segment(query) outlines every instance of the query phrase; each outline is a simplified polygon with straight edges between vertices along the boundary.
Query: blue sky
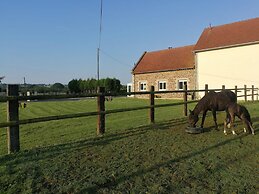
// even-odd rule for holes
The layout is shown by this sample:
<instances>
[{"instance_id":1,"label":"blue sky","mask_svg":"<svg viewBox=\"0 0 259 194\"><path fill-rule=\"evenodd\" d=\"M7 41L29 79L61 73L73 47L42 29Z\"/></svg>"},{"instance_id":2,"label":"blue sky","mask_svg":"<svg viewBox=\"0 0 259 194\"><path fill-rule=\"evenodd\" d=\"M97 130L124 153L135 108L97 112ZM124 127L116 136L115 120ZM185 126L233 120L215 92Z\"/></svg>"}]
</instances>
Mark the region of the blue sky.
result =
<instances>
[{"instance_id":1,"label":"blue sky","mask_svg":"<svg viewBox=\"0 0 259 194\"><path fill-rule=\"evenodd\" d=\"M24 76L27 83L53 83L60 82L66 84L72 79L78 79L97 78L96 63L99 34L100 10L100 0L0 0L0 76L6 76L3 83L23 83ZM103 15L100 60L100 78L116 77L124 84L131 81L131 70L144 51L149 51L165 49L170 46L176 47L195 44L204 28L210 25L214 26L252 18L259 17L259 0L219 0L215 1L195 0L112 0L103 0Z\"/></svg>"}]
</instances>

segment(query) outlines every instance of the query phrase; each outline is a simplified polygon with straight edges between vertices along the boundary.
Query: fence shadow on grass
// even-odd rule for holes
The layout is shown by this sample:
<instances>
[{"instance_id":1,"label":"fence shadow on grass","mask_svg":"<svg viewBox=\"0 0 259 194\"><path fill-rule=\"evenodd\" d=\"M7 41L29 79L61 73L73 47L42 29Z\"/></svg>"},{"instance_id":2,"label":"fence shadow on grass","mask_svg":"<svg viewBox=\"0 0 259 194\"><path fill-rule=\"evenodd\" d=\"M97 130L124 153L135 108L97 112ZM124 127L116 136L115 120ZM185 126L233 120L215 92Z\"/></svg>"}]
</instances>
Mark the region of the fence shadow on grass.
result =
<instances>
[{"instance_id":1,"label":"fence shadow on grass","mask_svg":"<svg viewBox=\"0 0 259 194\"><path fill-rule=\"evenodd\" d=\"M142 176L142 175L158 169L165 166L173 164L173 163L182 162L193 157L200 155L211 150L216 149L222 146L224 146L230 143L239 139L240 140L249 135L251 135L247 133L244 133L244 134L236 136L232 136L234 137L230 139L224 141L207 147L207 148L199 150L200 151L193 152L189 154L179 157L166 161L166 162L155 165L146 169L141 169L133 173L126 175L120 177L113 181L108 180L108 182L102 184L98 184L94 186L86 188L81 190L81 193L89 192L90 193L95 193L99 190L103 188L112 187L114 187L121 183L126 181L135 177ZM214 170L220 169L220 167L218 167ZM252 151L252 153L256 152L257 151Z\"/></svg>"},{"instance_id":2,"label":"fence shadow on grass","mask_svg":"<svg viewBox=\"0 0 259 194\"><path fill-rule=\"evenodd\" d=\"M90 138L83 140L56 145L36 148L29 150L25 150L15 154L0 156L0 163L7 163L16 165L25 162L30 162L37 161L41 159L46 159L50 158L57 157L57 155L62 154L65 152L79 151L86 148L90 148L96 146L104 146L112 142L117 141L134 136L142 135L146 133L150 130L162 130L167 129L173 126L177 126L182 125L187 123L185 116L184 118L172 119L174 120L157 122L156 124L152 124L138 127L134 128L122 129L118 131L112 132L110 133L108 132L102 136Z\"/></svg>"},{"instance_id":3,"label":"fence shadow on grass","mask_svg":"<svg viewBox=\"0 0 259 194\"><path fill-rule=\"evenodd\" d=\"M96 146L104 146L114 141L122 140L122 139L134 136L143 135L149 130L165 130L170 128L179 126L187 124L188 122L186 117L182 117L184 118L179 118L167 121L158 122L154 124L142 126L134 128L122 129L120 131L116 131L112 133L107 133L103 136L99 137L88 138L84 140L51 146L42 147L36 148L29 150L25 150L15 154L0 156L0 163L11 162L9 163L17 164L25 162L31 162L36 161L40 159L45 159L54 157L65 152L75 151L79 151L85 148L90 148ZM209 132L215 129L213 125L206 128L205 127L204 132ZM251 119L254 123L259 121L259 116ZM258 124L254 124L255 132L257 132L259 128L259 122ZM242 124L239 120L236 124ZM223 127L223 124L219 124L219 127Z\"/></svg>"},{"instance_id":4,"label":"fence shadow on grass","mask_svg":"<svg viewBox=\"0 0 259 194\"><path fill-rule=\"evenodd\" d=\"M101 137L90 138L83 140L75 142L39 148L35 148L31 150L27 150L14 154L2 156L0 158L0 163L10 167L21 164L21 163L36 162L42 159L50 159L56 157L61 154L79 151L81 150L90 148L96 146L104 146L110 143L115 141L122 140L129 137L143 135L150 130L164 130L169 129L173 127L182 126L187 123L187 119L185 116L184 118L176 119L169 121L159 122L155 124L133 128L117 131L113 133L108 133ZM97 185L83 189L81 193L88 192L96 192L102 188L115 186L127 180L144 174L157 169L164 166L183 161L196 156L225 145L239 139L242 141L242 139L250 134L243 133L239 135L232 138L216 144L209 146L205 148L167 161L163 163L158 164L146 169L140 169L136 172L129 174L124 175L118 178L114 181L105 183L101 185ZM256 132L258 132L259 124L259 117L254 117L256 118L252 118ZM214 125L209 128L213 129Z\"/></svg>"},{"instance_id":5,"label":"fence shadow on grass","mask_svg":"<svg viewBox=\"0 0 259 194\"><path fill-rule=\"evenodd\" d=\"M259 117L252 117L251 119L253 123L253 126L255 130L256 132L259 127ZM212 126L205 127L203 131L204 132L209 132L215 130L215 125L210 125ZM244 125L241 120L236 117L234 125L235 124L237 126L242 126ZM222 129L222 132L224 128L224 124L222 123L221 123L219 124L218 125L218 130L221 131ZM212 114L210 114L206 117L211 116L212 116Z\"/></svg>"},{"instance_id":6,"label":"fence shadow on grass","mask_svg":"<svg viewBox=\"0 0 259 194\"><path fill-rule=\"evenodd\" d=\"M234 141L238 140L242 141L243 138L252 134L248 133L242 133L237 136L233 136L233 138L224 141L200 150L171 160L158 164L146 169L141 169L134 173L122 176L116 179L116 181L107 181L109 182L103 184L99 184L95 186L86 188L81 191L82 193L87 192L91 192L95 193L96 192L100 189L108 187L113 187L123 182L135 177L141 176L152 171L168 165L186 160L209 151L228 144ZM229 163L230 164L234 164L232 163L237 162L237 158L233 159L230 158L222 164L219 165L214 168L209 174L228 168ZM259 121L259 117L253 117L252 120L254 124L254 128L256 133L258 133L259 129L259 123L256 123ZM252 154L254 154L258 152L258 148L257 150L253 150L246 153L239 157L239 159L245 158ZM214 126L211 126L207 128L206 127L205 132L208 132L214 129ZM241 124L242 126L242 121L237 121L236 123L240 125ZM186 119L185 117L185 121L182 122L182 124L187 124ZM218 125L220 127L224 127L223 123ZM161 130L164 127L160 127ZM165 127L169 127L167 126L165 125Z\"/></svg>"}]
</instances>

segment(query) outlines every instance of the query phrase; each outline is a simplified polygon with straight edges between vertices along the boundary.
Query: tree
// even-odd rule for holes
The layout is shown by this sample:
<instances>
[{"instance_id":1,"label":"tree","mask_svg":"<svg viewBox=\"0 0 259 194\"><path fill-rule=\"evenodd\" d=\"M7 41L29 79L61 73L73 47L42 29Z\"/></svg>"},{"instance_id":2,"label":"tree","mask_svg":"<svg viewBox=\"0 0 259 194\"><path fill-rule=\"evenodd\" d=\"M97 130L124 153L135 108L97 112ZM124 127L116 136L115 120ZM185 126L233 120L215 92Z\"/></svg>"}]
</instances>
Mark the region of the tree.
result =
<instances>
[{"instance_id":1,"label":"tree","mask_svg":"<svg viewBox=\"0 0 259 194\"><path fill-rule=\"evenodd\" d=\"M41 87L36 87L38 88L34 90L37 91L39 93L44 93L42 94L47 93L49 93L51 89L45 86L39 86ZM26 94L26 91L25 92Z\"/></svg>"},{"instance_id":2,"label":"tree","mask_svg":"<svg viewBox=\"0 0 259 194\"><path fill-rule=\"evenodd\" d=\"M121 89L121 85L120 80L119 80L115 78L113 79L114 83L114 86L113 91L117 93L119 93Z\"/></svg>"},{"instance_id":3,"label":"tree","mask_svg":"<svg viewBox=\"0 0 259 194\"><path fill-rule=\"evenodd\" d=\"M92 78L92 79L89 80L89 86L90 92L95 93L97 88L97 80Z\"/></svg>"},{"instance_id":4,"label":"tree","mask_svg":"<svg viewBox=\"0 0 259 194\"><path fill-rule=\"evenodd\" d=\"M60 92L64 90L65 88L66 87L62 84L60 83L56 83L54 84L50 87L51 91L56 92Z\"/></svg>"},{"instance_id":5,"label":"tree","mask_svg":"<svg viewBox=\"0 0 259 194\"><path fill-rule=\"evenodd\" d=\"M71 93L79 93L80 92L79 81L80 80L75 79L71 80L68 84L68 87Z\"/></svg>"},{"instance_id":6,"label":"tree","mask_svg":"<svg viewBox=\"0 0 259 194\"><path fill-rule=\"evenodd\" d=\"M74 79L70 81L68 85L70 92L75 93L83 92L92 93L96 93L97 89L97 86L100 86L105 87L107 92L112 92L119 93L121 89L121 87L120 80L119 80L115 78L110 78L100 79L99 81L93 78L85 80L80 79L78 80Z\"/></svg>"},{"instance_id":7,"label":"tree","mask_svg":"<svg viewBox=\"0 0 259 194\"><path fill-rule=\"evenodd\" d=\"M105 87L107 92L112 92L114 87L113 84L114 86L113 81L113 79L107 78L104 80L104 87Z\"/></svg>"}]
</instances>

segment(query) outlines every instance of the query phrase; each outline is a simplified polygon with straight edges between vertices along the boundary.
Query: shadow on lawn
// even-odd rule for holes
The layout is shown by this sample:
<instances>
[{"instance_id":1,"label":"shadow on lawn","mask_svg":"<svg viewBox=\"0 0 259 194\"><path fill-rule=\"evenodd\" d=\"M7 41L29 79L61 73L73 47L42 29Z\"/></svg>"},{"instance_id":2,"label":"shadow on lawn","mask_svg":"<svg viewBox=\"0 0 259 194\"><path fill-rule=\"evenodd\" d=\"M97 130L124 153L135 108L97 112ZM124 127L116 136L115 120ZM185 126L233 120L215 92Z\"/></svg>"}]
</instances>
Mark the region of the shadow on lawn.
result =
<instances>
[{"instance_id":1,"label":"shadow on lawn","mask_svg":"<svg viewBox=\"0 0 259 194\"><path fill-rule=\"evenodd\" d=\"M253 117L255 118L251 118L255 132L256 132L259 127L259 123L257 124L253 124L259 122L259 117ZM204 128L203 132L209 132L215 130L215 125L210 125L212 126L206 127ZM236 118L234 124L237 126L242 126L244 125L240 119ZM218 124L218 129L219 127L218 131L221 131L221 128L223 132L224 124L222 123L220 124ZM228 130L230 130L229 128Z\"/></svg>"},{"instance_id":2,"label":"shadow on lawn","mask_svg":"<svg viewBox=\"0 0 259 194\"><path fill-rule=\"evenodd\" d=\"M102 136L96 137L74 142L56 145L54 146L49 146L37 148L30 150L21 151L18 153L8 155L0 156L0 163L4 163L6 162L11 165L14 164L16 165L25 162L30 162L37 161L41 159L46 159L50 158L55 157L60 154L64 154L66 152L79 151L85 148L90 148L96 146L104 146L114 141L122 140L122 139L134 136L138 136L146 133L150 130L162 130L167 129L173 126L177 126L185 124L187 122L186 118L181 118L163 122L158 122L154 124L133 128L123 130L123 129L118 132L111 133L109 134L108 132Z\"/></svg>"},{"instance_id":3,"label":"shadow on lawn","mask_svg":"<svg viewBox=\"0 0 259 194\"><path fill-rule=\"evenodd\" d=\"M231 142L238 140L242 141L242 137L243 138L249 135L251 135L247 133L245 133L237 136L233 136L233 138L227 140L213 145L209 146L206 148L180 157L169 160L163 163L158 164L146 169L141 169L133 173L126 175L120 177L113 181L107 180L107 182L103 184L96 184L95 186L89 187L80 191L80 193L85 193L87 192L91 193L95 193L99 190L103 188L111 188L119 184L135 177L142 176L142 175L147 173L158 169L165 166L169 165L173 163L181 162L183 161L191 158L209 151L225 145ZM227 164L232 163L232 159L228 159L230 160L223 164L213 169L213 171L216 171L223 168L227 168ZM258 149L250 152L248 152L242 157L245 157L258 151Z\"/></svg>"},{"instance_id":4,"label":"shadow on lawn","mask_svg":"<svg viewBox=\"0 0 259 194\"><path fill-rule=\"evenodd\" d=\"M41 147L39 148L35 148L31 150L26 150L15 154L0 156L0 163L8 162L9 163L13 161L13 163L17 164L25 162L29 162L36 161L40 159L45 159L55 157L60 154L62 154L67 151L79 151L87 147L88 148L96 146L104 146L114 141L122 140L122 139L147 133L147 131L152 130L165 130L174 127L187 124L188 122L186 117L182 117L184 118L180 118L172 120L159 122L149 125L133 128L126 129L122 131L112 133L108 133L98 137L90 138L84 140L52 146ZM214 126L211 126L204 129L204 132L208 132L214 130ZM259 116L251 119L254 123L259 121ZM254 124L255 132L257 132L259 127L259 123L255 125ZM219 127L223 127L223 124L219 124ZM241 122L237 122L238 124L242 124Z\"/></svg>"},{"instance_id":5,"label":"shadow on lawn","mask_svg":"<svg viewBox=\"0 0 259 194\"><path fill-rule=\"evenodd\" d=\"M187 118L182 118L169 121L156 123L156 124L144 126L136 128L125 129L124 131L115 132L111 134L108 133L101 137L91 138L84 140L80 141L41 148L37 148L27 151L22 151L18 153L4 156L0 157L0 163L3 165L7 165L11 167L18 164L32 162L36 162L42 159L54 158L61 154L67 154L67 152L74 152L79 151L83 149L92 147L97 146L104 146L110 143L115 141L122 140L129 137L142 135L146 133L150 130L164 130L169 129L173 127L185 125L187 122ZM182 161L183 161L196 156L225 145L236 140L244 138L249 135L244 133L229 139L221 142L207 147L198 151L193 152L167 161L153 166L149 168L145 169L140 169L133 173L124 175L112 181L107 180L107 182L102 184L95 183L96 185L82 190L81 192L84 193L86 192L93 193L97 192L100 189L108 187L113 187L129 179L136 177L165 166ZM254 125L256 132L258 132L259 124L259 117L255 117L257 118L252 118L253 122L258 122ZM207 130L213 129L214 126L212 126ZM213 170L219 169L219 167ZM232 162L231 160L228 162Z\"/></svg>"}]
</instances>

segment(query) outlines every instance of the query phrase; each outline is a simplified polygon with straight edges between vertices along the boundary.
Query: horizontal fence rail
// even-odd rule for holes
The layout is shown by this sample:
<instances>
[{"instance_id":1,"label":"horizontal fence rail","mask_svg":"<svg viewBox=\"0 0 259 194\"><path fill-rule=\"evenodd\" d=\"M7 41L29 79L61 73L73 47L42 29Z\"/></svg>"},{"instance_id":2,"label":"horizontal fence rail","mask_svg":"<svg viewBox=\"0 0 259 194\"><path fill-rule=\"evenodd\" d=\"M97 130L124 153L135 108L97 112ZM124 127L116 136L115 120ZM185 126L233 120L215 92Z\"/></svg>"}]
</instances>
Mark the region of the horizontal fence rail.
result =
<instances>
[{"instance_id":1,"label":"horizontal fence rail","mask_svg":"<svg viewBox=\"0 0 259 194\"><path fill-rule=\"evenodd\" d=\"M97 134L99 135L105 133L105 115L124 112L142 110L149 109L149 115L150 123L155 123L155 108L183 105L183 115L187 117L187 105L191 103L196 103L200 100L188 100L188 95L199 92L204 92L205 94L211 91L220 91L226 88L223 84L222 89L209 89L206 83L205 89L199 90L187 90L186 84L184 90L162 91L154 91L154 86L151 86L150 91L138 92L128 92L123 95L115 93L105 92L105 88L99 86L97 93L93 94L79 94L57 95L46 95L24 96L18 96L18 85L7 85L7 96L0 97L0 102L7 102L7 122L0 123L0 128L7 127L8 149L8 153L16 152L20 150L19 131L19 126L22 125L43 122L66 119L85 117L94 116L98 116L97 123ZM97 98L97 111L91 112L78 113L61 115L36 118L19 120L19 106L18 108L19 101L25 101L29 100L36 101L52 100L57 99L73 99L76 98ZM136 95L149 95L149 105L139 107L125 108L109 110L105 110L105 97L118 96L133 96ZM183 102L169 103L156 105L154 100L155 98L155 94L169 94L167 93L183 94ZM251 97L251 100L254 101L256 95L256 100L258 100L258 88L254 88L254 86L247 88L245 84L243 88L237 88L227 89L234 91L238 98L244 97L244 100L247 101L247 97ZM237 95L239 92L244 92L244 95ZM246 93L251 91L251 94Z\"/></svg>"},{"instance_id":2,"label":"horizontal fence rail","mask_svg":"<svg viewBox=\"0 0 259 194\"><path fill-rule=\"evenodd\" d=\"M145 91L143 92L127 92L122 95L123 94L113 93L106 93L100 94L102 93L88 94L77 94L57 95L42 95L22 96L0 96L0 102L6 102L10 100L17 100L21 101L32 100L44 100L63 99L67 99L72 98L70 99L77 98L92 98L97 97L101 95L118 97L123 96L123 97L128 96L141 95L150 94L151 92L149 91ZM153 92L151 93L157 94L179 93L184 93L184 90L172 90L168 91L155 91ZM223 89L209 89L207 90L204 89L200 90L187 90L187 93L213 91L220 91ZM238 88L237 92L241 92L244 91L245 88ZM253 89L251 88L247 88L247 91L251 91ZM254 91L258 91L258 88L254 88ZM239 97L243 97L246 95L239 95L241 96L236 96ZM227 89L230 90L235 91L235 89ZM247 96L252 96L252 94L248 94Z\"/></svg>"},{"instance_id":3,"label":"horizontal fence rail","mask_svg":"<svg viewBox=\"0 0 259 194\"><path fill-rule=\"evenodd\" d=\"M141 110L153 108L158 108L171 106L175 106L180 105L193 103L198 102L198 100L194 100L192 101L185 102L171 103L163 104L150 106L146 106L129 108L118 109L102 111L100 112L90 112L80 113L61 115L56 116L42 117L29 119L25 119L17 121L15 121L0 123L0 128L6 127L10 127L12 126L30 124L34 123L43 122L57 120L67 119L84 117L95 116L99 114L99 113L107 115L110 114L125 112Z\"/></svg>"}]
</instances>

